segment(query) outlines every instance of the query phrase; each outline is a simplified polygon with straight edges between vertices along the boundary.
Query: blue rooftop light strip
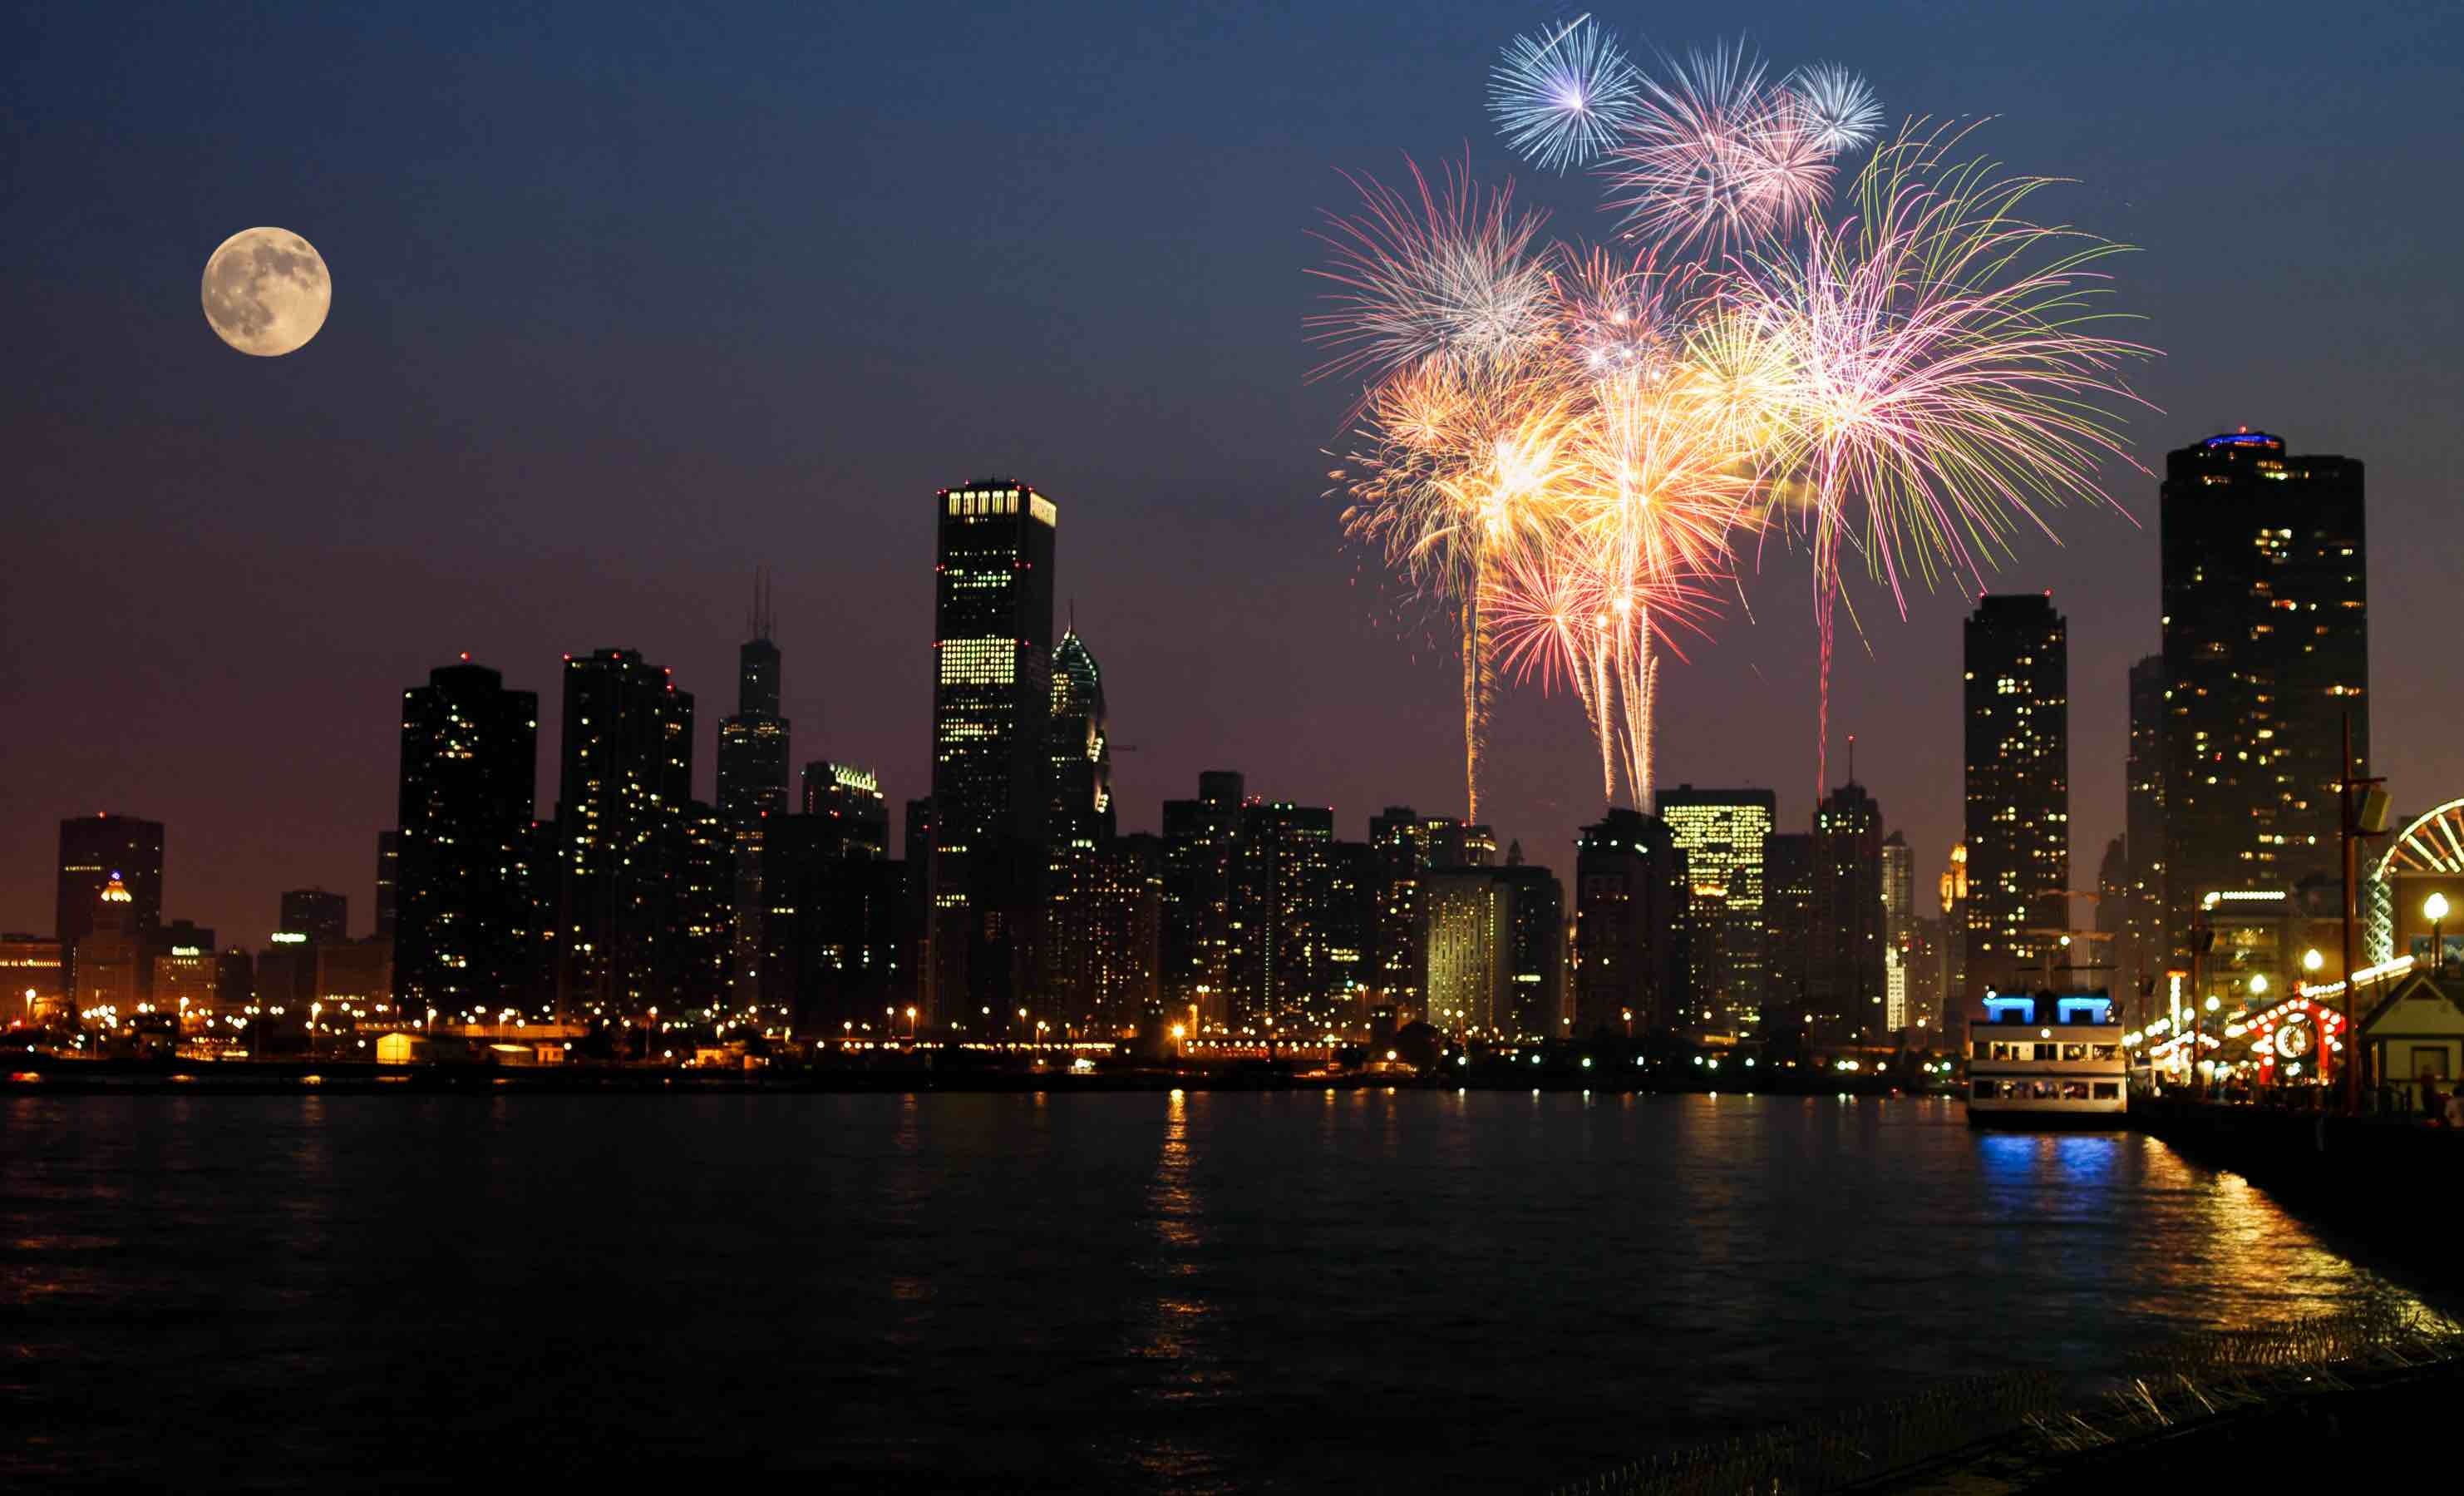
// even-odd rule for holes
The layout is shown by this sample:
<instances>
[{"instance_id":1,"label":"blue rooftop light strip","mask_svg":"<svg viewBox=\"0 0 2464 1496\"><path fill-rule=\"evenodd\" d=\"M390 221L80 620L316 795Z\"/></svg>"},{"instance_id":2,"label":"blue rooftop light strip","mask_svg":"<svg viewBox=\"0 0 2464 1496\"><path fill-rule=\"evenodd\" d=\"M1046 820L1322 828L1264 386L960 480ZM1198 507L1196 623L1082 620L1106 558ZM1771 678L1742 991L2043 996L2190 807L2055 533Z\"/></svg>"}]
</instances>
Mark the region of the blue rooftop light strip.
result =
<instances>
[{"instance_id":1,"label":"blue rooftop light strip","mask_svg":"<svg viewBox=\"0 0 2464 1496\"><path fill-rule=\"evenodd\" d=\"M2111 1022L2111 1002L2109 999L2097 997L2067 997L2057 1000L2057 1008L2062 1022L2072 1022L2071 1016L2075 1011L2093 1014L2092 1022L2106 1023Z\"/></svg>"},{"instance_id":2,"label":"blue rooftop light strip","mask_svg":"<svg viewBox=\"0 0 2464 1496\"><path fill-rule=\"evenodd\" d=\"M2225 447L2259 446L2282 447L2282 439L2270 433L2253 431L2240 431L2215 435L2204 440L2203 447L2211 449Z\"/></svg>"}]
</instances>

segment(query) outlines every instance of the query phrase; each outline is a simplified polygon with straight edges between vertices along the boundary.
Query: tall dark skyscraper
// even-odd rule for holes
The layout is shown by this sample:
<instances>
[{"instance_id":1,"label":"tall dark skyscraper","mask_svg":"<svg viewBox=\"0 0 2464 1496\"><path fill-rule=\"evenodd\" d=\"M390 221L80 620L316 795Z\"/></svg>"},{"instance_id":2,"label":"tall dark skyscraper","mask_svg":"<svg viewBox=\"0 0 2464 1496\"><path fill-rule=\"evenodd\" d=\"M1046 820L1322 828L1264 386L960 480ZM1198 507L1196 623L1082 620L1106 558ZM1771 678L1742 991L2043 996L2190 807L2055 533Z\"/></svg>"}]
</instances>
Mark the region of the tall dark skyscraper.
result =
<instances>
[{"instance_id":1,"label":"tall dark skyscraper","mask_svg":"<svg viewBox=\"0 0 2464 1496\"><path fill-rule=\"evenodd\" d=\"M538 868L533 827L538 698L534 693L504 690L499 672L466 661L431 671L429 685L404 693L397 808L393 988L398 1012L452 1014L512 1006L537 1011L547 994L537 990L539 943L545 933L533 879L554 869Z\"/></svg>"},{"instance_id":2,"label":"tall dark skyscraper","mask_svg":"<svg viewBox=\"0 0 2464 1496\"><path fill-rule=\"evenodd\" d=\"M2165 777L2166 673L2162 655L2138 660L2128 674L2129 729L2124 835L2125 902L2122 935L2115 959L2115 996L2123 1001L2126 1023L2135 1028L2150 1021L2151 1011L2142 1004L2157 990L2173 949L2165 922Z\"/></svg>"},{"instance_id":3,"label":"tall dark skyscraper","mask_svg":"<svg viewBox=\"0 0 2464 1496\"><path fill-rule=\"evenodd\" d=\"M1165 802L1162 807L1163 880L1160 964L1164 1005L1169 1020L1218 1029L1228 1021L1232 975L1234 879L1245 802L1244 778L1235 771L1201 771L1197 799Z\"/></svg>"},{"instance_id":4,"label":"tall dark skyscraper","mask_svg":"<svg viewBox=\"0 0 2464 1496\"><path fill-rule=\"evenodd\" d=\"M1777 1050L1793 1053L1805 1037L1809 980L1814 952L1811 935L1814 918L1815 838L1811 832L1772 832L1765 844L1766 1034Z\"/></svg>"},{"instance_id":5,"label":"tall dark skyscraper","mask_svg":"<svg viewBox=\"0 0 2464 1496\"><path fill-rule=\"evenodd\" d=\"M678 1006L683 984L682 891L688 848L684 822L691 800L693 699L633 649L603 649L565 660L558 824L561 851L561 947L557 996L561 1012L572 1018L641 1016L653 1005Z\"/></svg>"},{"instance_id":6,"label":"tall dark skyscraper","mask_svg":"<svg viewBox=\"0 0 2464 1496\"><path fill-rule=\"evenodd\" d=\"M758 578L748 630L752 636L740 646L737 710L720 723L717 759L717 809L733 827L753 825L764 814L782 815L788 812L790 725L781 715L781 655L771 636L774 626L766 579Z\"/></svg>"},{"instance_id":7,"label":"tall dark skyscraper","mask_svg":"<svg viewBox=\"0 0 2464 1496\"><path fill-rule=\"evenodd\" d=\"M759 970L767 905L763 891L764 829L768 821L787 814L791 728L781 712L781 655L772 638L774 625L766 575L757 571L754 602L746 628L750 637L740 646L737 710L720 722L716 763L717 813L728 833L726 971L729 985L750 1003L759 989Z\"/></svg>"},{"instance_id":8,"label":"tall dark skyscraper","mask_svg":"<svg viewBox=\"0 0 2464 1496\"><path fill-rule=\"evenodd\" d=\"M1815 1044L1877 1044L1888 1036L1886 932L1882 869L1883 825L1879 803L1863 786L1852 780L1823 798L1815 820L1806 1034Z\"/></svg>"},{"instance_id":9,"label":"tall dark skyscraper","mask_svg":"<svg viewBox=\"0 0 2464 1496\"><path fill-rule=\"evenodd\" d=\"M2367 774L2370 753L2364 466L2342 456L2289 456L2280 437L2244 430L2214 436L2169 454L2161 499L2164 672L2167 695L2164 753L2165 934L2178 949L2203 893L2230 889L2292 889L2307 878L2341 876L2339 810L2343 723L2348 715L2357 774Z\"/></svg>"},{"instance_id":10,"label":"tall dark skyscraper","mask_svg":"<svg viewBox=\"0 0 2464 1496\"><path fill-rule=\"evenodd\" d=\"M1106 702L1099 665L1074 626L1066 632L1053 653L1049 734L1051 801L1039 960L1043 969L1038 995L1067 1022L1076 1023L1095 1010L1101 938L1093 913L1100 891L1113 889L1115 871L1127 878L1124 889L1136 888L1136 871L1108 867L1115 828Z\"/></svg>"},{"instance_id":11,"label":"tall dark skyscraper","mask_svg":"<svg viewBox=\"0 0 2464 1496\"><path fill-rule=\"evenodd\" d=\"M150 952L162 926L165 832L162 824L121 814L99 814L63 819L60 825L55 933L62 950L61 992L76 992L76 942L92 931L105 888L117 873L127 898L112 900L115 915L123 914L138 950ZM136 961L138 997L148 992L150 959Z\"/></svg>"},{"instance_id":12,"label":"tall dark skyscraper","mask_svg":"<svg viewBox=\"0 0 2464 1496\"><path fill-rule=\"evenodd\" d=\"M1419 1011L1426 978L1426 945L1420 933L1423 886L1430 868L1425 822L1409 806L1390 806L1370 821L1370 843L1378 862L1368 984L1374 1003Z\"/></svg>"},{"instance_id":13,"label":"tall dark skyscraper","mask_svg":"<svg viewBox=\"0 0 2464 1496\"><path fill-rule=\"evenodd\" d=\"M1977 1002L1986 990L2030 991L2045 984L2047 948L2068 925L2070 877L2066 624L2046 594L1985 595L1966 624L1964 667L1966 905L1966 1005Z\"/></svg>"},{"instance_id":14,"label":"tall dark skyscraper","mask_svg":"<svg viewBox=\"0 0 2464 1496\"><path fill-rule=\"evenodd\" d=\"M1049 758L1056 507L1028 485L988 478L936 495L935 665L927 1005L938 1022L983 1012L1006 1024L1032 995L1051 797Z\"/></svg>"},{"instance_id":15,"label":"tall dark skyscraper","mask_svg":"<svg viewBox=\"0 0 2464 1496\"><path fill-rule=\"evenodd\" d=\"M1338 1014L1337 982L1324 918L1331 901L1333 820L1331 808L1279 803L1250 803L1243 807L1232 871L1227 1019L1234 1034L1264 1039L1324 1031L1350 1016Z\"/></svg>"},{"instance_id":16,"label":"tall dark skyscraper","mask_svg":"<svg viewBox=\"0 0 2464 1496\"><path fill-rule=\"evenodd\" d=\"M1577 842L1573 1032L1579 1037L1602 1031L1638 1034L1679 1029L1689 1025L1687 954L1685 940L1687 869L1667 825L1658 817L1624 807L1610 807L1601 822L1582 828Z\"/></svg>"}]
</instances>

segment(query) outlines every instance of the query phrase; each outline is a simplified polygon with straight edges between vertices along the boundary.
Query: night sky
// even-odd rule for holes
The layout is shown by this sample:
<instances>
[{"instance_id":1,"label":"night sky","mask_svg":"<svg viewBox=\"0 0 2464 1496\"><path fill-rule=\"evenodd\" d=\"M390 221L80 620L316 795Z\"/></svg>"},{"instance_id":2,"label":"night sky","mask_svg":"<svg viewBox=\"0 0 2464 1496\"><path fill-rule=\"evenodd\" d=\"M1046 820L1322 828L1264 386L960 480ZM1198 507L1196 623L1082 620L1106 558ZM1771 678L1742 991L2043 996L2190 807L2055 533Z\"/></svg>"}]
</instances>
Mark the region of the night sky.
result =
<instances>
[{"instance_id":1,"label":"night sky","mask_svg":"<svg viewBox=\"0 0 2464 1496\"><path fill-rule=\"evenodd\" d=\"M257 945L286 887L341 889L367 928L375 832L393 819L399 693L462 649L542 696L540 816L551 815L560 654L638 647L698 697L696 780L706 796L756 564L773 565L795 755L877 764L894 803L927 788L933 490L984 474L1024 477L1060 503L1058 586L1106 671L1125 829L1149 828L1203 767L1245 770L1253 794L1332 804L1349 838L1384 803L1461 813L1457 674L1427 623L1341 542L1323 475L1350 391L1304 383L1315 211L1347 202L1335 171L1469 155L1487 177L1508 167L1481 104L1494 49L1551 15L1531 6L12 6L0 23L0 192L11 289L0 465L9 494L0 623L0 929L50 931L57 817L107 807L167 822L166 910ZM2455 6L1945 4L1600 11L1627 38L1683 48L1746 29L1779 67L1830 58L1865 72L1896 118L1999 115L1976 139L2014 169L2078 177L2037 209L2130 243L2119 299L2167 357L2142 371L2139 460L2240 423L2368 462L2376 736L2399 808L2464 794L2456 537L2464 24ZM1776 786L1784 823L1803 825L1815 778L1813 642L1802 556L1772 550L1736 614L1662 678L1661 781ZM2122 512L2071 510L1997 583L2051 591L2071 624L2075 888L2121 824L2126 664L2158 643L2153 478L2117 471ZM1959 827L1959 595L1917 597L1904 623L1870 586L1855 594L1870 653L1843 642L1834 718L1927 883ZM332 318L301 353L256 361L223 346L199 313L198 275L218 242L253 224L304 234L333 270ZM1486 820L1566 872L1574 826L1598 811L1596 763L1573 702L1522 692L1499 707ZM1605 233L1591 183L1516 175L1565 232Z\"/></svg>"}]
</instances>

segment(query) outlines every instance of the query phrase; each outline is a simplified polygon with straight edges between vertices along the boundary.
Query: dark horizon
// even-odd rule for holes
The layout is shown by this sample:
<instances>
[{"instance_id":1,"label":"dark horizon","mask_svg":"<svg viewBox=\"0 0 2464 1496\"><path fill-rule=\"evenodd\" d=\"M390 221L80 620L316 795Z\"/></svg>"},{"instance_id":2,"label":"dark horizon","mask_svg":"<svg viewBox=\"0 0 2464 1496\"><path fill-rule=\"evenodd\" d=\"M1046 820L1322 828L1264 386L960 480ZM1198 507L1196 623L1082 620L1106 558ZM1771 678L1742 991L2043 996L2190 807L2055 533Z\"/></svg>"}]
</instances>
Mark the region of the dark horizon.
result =
<instances>
[{"instance_id":1,"label":"dark horizon","mask_svg":"<svg viewBox=\"0 0 2464 1496\"><path fill-rule=\"evenodd\" d=\"M1 422L24 493L0 668L12 739L0 797L0 929L50 932L58 820L103 809L165 823L165 913L258 945L286 888L338 889L367 930L377 832L393 823L400 693L463 651L541 697L538 815L553 815L560 657L633 647L698 697L693 792L708 799L755 567L772 566L792 756L877 766L893 805L927 790L934 492L981 472L1016 473L1060 505L1056 595L1105 669L1124 830L1144 830L1208 768L1239 769L1263 797L1332 806L1348 840L1386 804L1461 815L1460 716L1446 639L1340 540L1323 475L1349 391L1304 383L1315 211L1345 203L1334 171L1468 155L1486 178L1507 168L1479 106L1486 61L1533 11L1453 4L1413 25L1350 12L1212 19L1111 10L851 18L826 29L791 8L735 12L687 35L655 17L438 8L411 20L289 11L244 36L177 10L143 24L62 7L6 22L22 346ZM2133 472L2109 475L2122 514L2069 510L1989 580L1993 591L2048 591L2070 624L2073 869L2084 880L2122 824L2126 669L2157 647L2156 473L2166 451L2243 424L2369 467L2373 737L2400 812L2464 794L2464 749L2440 731L2464 661L2438 649L2454 582L2446 520L2464 377L2444 250L2464 227L2453 196L2408 189L2453 168L2455 17L2062 8L2058 25L1912 7L1871 18L1776 5L1749 17L1756 43L1782 62L1836 57L1868 74L1893 114L1997 115L1979 143L2013 169L2076 177L2045 211L2142 249L2115 263L2119 304L2167 355L2139 372ZM1660 782L1775 789L1782 828L1803 825L1814 803L1812 627L1801 554L1782 545L1662 687ZM1927 891L1960 825L1959 594L1917 596L1907 624L1866 585L1852 593L1871 652L1843 642L1834 680L1833 780L1844 779L1844 738ZM1560 873L1597 805L1595 760L1573 702L1517 690L1496 715L1484 821ZM304 234L334 270L332 319L298 354L253 361L221 345L197 313L196 276L216 243L253 223ZM1587 184L1514 171L1565 232L1601 232Z\"/></svg>"}]
</instances>

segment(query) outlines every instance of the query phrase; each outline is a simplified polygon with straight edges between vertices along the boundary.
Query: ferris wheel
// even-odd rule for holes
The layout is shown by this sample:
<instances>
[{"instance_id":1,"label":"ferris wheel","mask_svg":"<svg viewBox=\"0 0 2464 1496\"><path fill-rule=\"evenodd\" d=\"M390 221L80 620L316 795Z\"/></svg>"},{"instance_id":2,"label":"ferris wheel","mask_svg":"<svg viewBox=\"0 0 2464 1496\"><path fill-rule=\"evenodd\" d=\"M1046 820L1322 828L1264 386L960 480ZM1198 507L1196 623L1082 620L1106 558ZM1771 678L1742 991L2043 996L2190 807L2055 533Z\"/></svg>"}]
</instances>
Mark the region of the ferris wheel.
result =
<instances>
[{"instance_id":1,"label":"ferris wheel","mask_svg":"<svg viewBox=\"0 0 2464 1496\"><path fill-rule=\"evenodd\" d=\"M2370 962L2383 962L2393 957L2394 913L2397 879L2407 873L2464 874L2464 799L2455 799L2431 809L2402 828L2373 868L2365 891L2366 901L2365 945Z\"/></svg>"}]
</instances>

